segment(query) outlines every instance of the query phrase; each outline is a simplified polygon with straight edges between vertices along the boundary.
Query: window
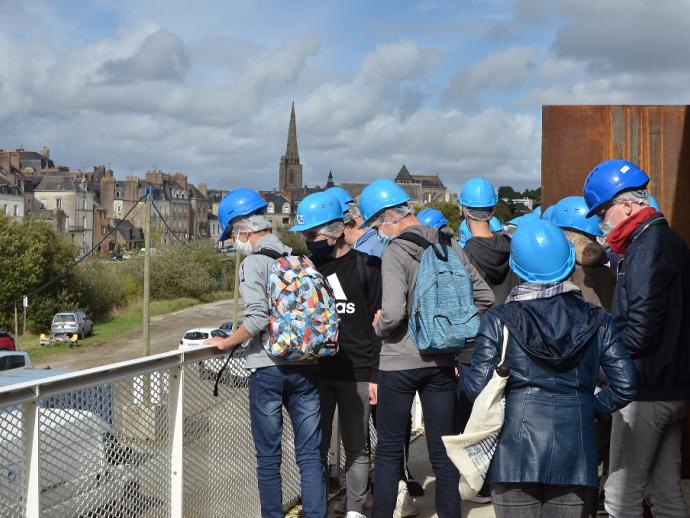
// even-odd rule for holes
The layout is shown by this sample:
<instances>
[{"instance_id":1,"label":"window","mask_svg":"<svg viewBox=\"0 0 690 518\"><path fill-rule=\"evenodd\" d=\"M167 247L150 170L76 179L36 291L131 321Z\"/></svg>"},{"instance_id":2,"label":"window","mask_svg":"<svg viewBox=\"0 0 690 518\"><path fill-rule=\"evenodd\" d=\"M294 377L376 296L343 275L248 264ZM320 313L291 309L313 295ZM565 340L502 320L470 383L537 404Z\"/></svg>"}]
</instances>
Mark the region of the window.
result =
<instances>
[{"instance_id":1,"label":"window","mask_svg":"<svg viewBox=\"0 0 690 518\"><path fill-rule=\"evenodd\" d=\"M16 218L19 214L19 206L15 204L13 208L13 214Z\"/></svg>"},{"instance_id":2,"label":"window","mask_svg":"<svg viewBox=\"0 0 690 518\"><path fill-rule=\"evenodd\" d=\"M107 229L104 225L102 228L101 226L101 235L106 235L107 231Z\"/></svg>"},{"instance_id":3,"label":"window","mask_svg":"<svg viewBox=\"0 0 690 518\"><path fill-rule=\"evenodd\" d=\"M283 218L283 223L284 225L288 225L289 223L289 218Z\"/></svg>"},{"instance_id":4,"label":"window","mask_svg":"<svg viewBox=\"0 0 690 518\"><path fill-rule=\"evenodd\" d=\"M120 191L116 191L116 198L122 198L122 192Z\"/></svg>"},{"instance_id":5,"label":"window","mask_svg":"<svg viewBox=\"0 0 690 518\"><path fill-rule=\"evenodd\" d=\"M282 207L282 213L285 214L290 214L290 207L289 203L284 203Z\"/></svg>"},{"instance_id":6,"label":"window","mask_svg":"<svg viewBox=\"0 0 690 518\"><path fill-rule=\"evenodd\" d=\"M273 202L269 202L267 206L267 213L269 214L273 214L275 210Z\"/></svg>"},{"instance_id":7,"label":"window","mask_svg":"<svg viewBox=\"0 0 690 518\"><path fill-rule=\"evenodd\" d=\"M86 244L86 233L82 233L82 244Z\"/></svg>"},{"instance_id":8,"label":"window","mask_svg":"<svg viewBox=\"0 0 690 518\"><path fill-rule=\"evenodd\" d=\"M7 215L8 214L7 210L7 206L6 204L2 204L1 206L0 204L0 213Z\"/></svg>"},{"instance_id":9,"label":"window","mask_svg":"<svg viewBox=\"0 0 690 518\"><path fill-rule=\"evenodd\" d=\"M82 219L82 228L85 229L86 227L86 218L87 220L86 216L83 216Z\"/></svg>"},{"instance_id":10,"label":"window","mask_svg":"<svg viewBox=\"0 0 690 518\"><path fill-rule=\"evenodd\" d=\"M121 213L121 209L122 209L121 205L116 205L115 207L115 211L118 215L119 214Z\"/></svg>"},{"instance_id":11,"label":"window","mask_svg":"<svg viewBox=\"0 0 690 518\"><path fill-rule=\"evenodd\" d=\"M61 209L62 207L62 202L61 198L57 198L56 201L56 208Z\"/></svg>"},{"instance_id":12,"label":"window","mask_svg":"<svg viewBox=\"0 0 690 518\"><path fill-rule=\"evenodd\" d=\"M39 201L41 210L46 208L46 200L44 199L40 199Z\"/></svg>"}]
</instances>

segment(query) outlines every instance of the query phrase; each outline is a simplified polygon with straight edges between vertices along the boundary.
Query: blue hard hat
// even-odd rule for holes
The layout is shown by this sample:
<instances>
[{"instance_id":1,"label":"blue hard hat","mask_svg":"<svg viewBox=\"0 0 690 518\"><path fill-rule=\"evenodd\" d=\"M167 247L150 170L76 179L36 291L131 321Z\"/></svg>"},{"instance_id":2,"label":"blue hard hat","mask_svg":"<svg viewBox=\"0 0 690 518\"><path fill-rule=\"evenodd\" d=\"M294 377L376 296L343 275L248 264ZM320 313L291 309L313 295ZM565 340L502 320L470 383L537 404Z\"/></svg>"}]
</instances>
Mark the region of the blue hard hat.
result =
<instances>
[{"instance_id":1,"label":"blue hard hat","mask_svg":"<svg viewBox=\"0 0 690 518\"><path fill-rule=\"evenodd\" d=\"M441 211L437 209L433 208L426 208L421 211L417 214L417 218L420 222L422 224L438 230L448 226L448 221Z\"/></svg>"},{"instance_id":2,"label":"blue hard hat","mask_svg":"<svg viewBox=\"0 0 690 518\"><path fill-rule=\"evenodd\" d=\"M649 194L648 201L650 207L652 207L658 211L661 212L661 208L656 197L651 194Z\"/></svg>"},{"instance_id":3,"label":"blue hard hat","mask_svg":"<svg viewBox=\"0 0 690 518\"><path fill-rule=\"evenodd\" d=\"M532 217L541 218L542 216L542 206L537 206L539 207L534 208L532 212L528 214Z\"/></svg>"},{"instance_id":4,"label":"blue hard hat","mask_svg":"<svg viewBox=\"0 0 690 518\"><path fill-rule=\"evenodd\" d=\"M333 221L343 219L343 212L340 203L336 197L326 192L318 192L306 196L299 204L296 210L296 225L290 228L290 232L300 232L324 225Z\"/></svg>"},{"instance_id":5,"label":"blue hard hat","mask_svg":"<svg viewBox=\"0 0 690 518\"><path fill-rule=\"evenodd\" d=\"M349 204L355 201L350 194L342 187L337 186L327 189L325 192L332 195L338 200L341 205L343 213L350 209Z\"/></svg>"},{"instance_id":6,"label":"blue hard hat","mask_svg":"<svg viewBox=\"0 0 690 518\"><path fill-rule=\"evenodd\" d=\"M584 184L584 196L589 210L587 215L591 217L603 205L613 199L616 195L625 190L645 188L650 180L647 174L634 163L621 159L612 159L603 162L594 167L588 175Z\"/></svg>"},{"instance_id":7,"label":"blue hard hat","mask_svg":"<svg viewBox=\"0 0 690 518\"><path fill-rule=\"evenodd\" d=\"M460 205L471 208L485 208L494 207L498 202L498 196L491 182L483 178L474 178L469 180L463 185L460 197Z\"/></svg>"},{"instance_id":8,"label":"blue hard hat","mask_svg":"<svg viewBox=\"0 0 690 518\"><path fill-rule=\"evenodd\" d=\"M517 227L520 225L523 220L524 216L525 215L521 216L518 216L513 218L507 222L507 225L511 225Z\"/></svg>"},{"instance_id":9,"label":"blue hard hat","mask_svg":"<svg viewBox=\"0 0 690 518\"><path fill-rule=\"evenodd\" d=\"M392 180L388 179L378 179L367 186L360 195L359 206L364 223L367 223L382 210L400 205L407 202L412 199L403 188Z\"/></svg>"},{"instance_id":10,"label":"blue hard hat","mask_svg":"<svg viewBox=\"0 0 690 518\"><path fill-rule=\"evenodd\" d=\"M557 226L561 228L570 229L582 232L595 237L604 236L599 226L600 222L599 216L594 215L587 218L588 208L584 198L580 196L569 196L560 200L554 207L554 212L551 221Z\"/></svg>"},{"instance_id":11,"label":"blue hard hat","mask_svg":"<svg viewBox=\"0 0 690 518\"><path fill-rule=\"evenodd\" d=\"M555 205L551 205L542 212L541 218L550 221L552 218L553 212L554 214Z\"/></svg>"},{"instance_id":12,"label":"blue hard hat","mask_svg":"<svg viewBox=\"0 0 690 518\"><path fill-rule=\"evenodd\" d=\"M222 231L219 241L223 241L228 239L231 228L232 221L239 217L247 216L260 210L267 206L267 202L260 196L258 192L248 188L239 188L228 193L223 197L219 205L218 212L218 220Z\"/></svg>"},{"instance_id":13,"label":"blue hard hat","mask_svg":"<svg viewBox=\"0 0 690 518\"><path fill-rule=\"evenodd\" d=\"M549 221L533 218L528 221L522 222L512 237L509 264L514 273L527 282L548 283L562 281L570 275L575 265L575 249L573 244L567 239L562 230Z\"/></svg>"},{"instance_id":14,"label":"blue hard hat","mask_svg":"<svg viewBox=\"0 0 690 518\"><path fill-rule=\"evenodd\" d=\"M490 219L489 223L489 227L492 232L500 232L504 230L503 225L499 219L494 216Z\"/></svg>"}]
</instances>

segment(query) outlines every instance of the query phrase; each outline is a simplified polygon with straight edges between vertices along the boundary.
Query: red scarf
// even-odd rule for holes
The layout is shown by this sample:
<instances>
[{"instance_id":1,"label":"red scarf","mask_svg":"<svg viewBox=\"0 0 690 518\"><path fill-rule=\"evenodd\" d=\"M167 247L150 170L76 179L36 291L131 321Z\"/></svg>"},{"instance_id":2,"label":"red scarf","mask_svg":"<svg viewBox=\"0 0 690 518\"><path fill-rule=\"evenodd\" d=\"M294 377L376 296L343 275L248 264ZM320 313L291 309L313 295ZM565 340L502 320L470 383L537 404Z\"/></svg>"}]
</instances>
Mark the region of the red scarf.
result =
<instances>
[{"instance_id":1,"label":"red scarf","mask_svg":"<svg viewBox=\"0 0 690 518\"><path fill-rule=\"evenodd\" d=\"M636 213L620 223L609 233L607 241L613 252L620 255L625 254L628 246L628 240L631 235L638 227L642 222L656 214L658 212L652 207L645 207Z\"/></svg>"}]
</instances>

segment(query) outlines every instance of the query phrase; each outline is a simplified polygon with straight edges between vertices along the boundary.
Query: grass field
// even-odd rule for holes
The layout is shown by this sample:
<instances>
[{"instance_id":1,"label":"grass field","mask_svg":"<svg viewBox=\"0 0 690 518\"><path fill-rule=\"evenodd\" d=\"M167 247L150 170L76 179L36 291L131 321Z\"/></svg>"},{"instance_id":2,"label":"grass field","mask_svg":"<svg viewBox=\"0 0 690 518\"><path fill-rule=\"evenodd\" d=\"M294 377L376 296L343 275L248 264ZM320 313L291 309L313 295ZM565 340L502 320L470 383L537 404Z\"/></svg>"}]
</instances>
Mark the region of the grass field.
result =
<instances>
[{"instance_id":1,"label":"grass field","mask_svg":"<svg viewBox=\"0 0 690 518\"><path fill-rule=\"evenodd\" d=\"M141 332L143 316L142 303L138 302L124 308L114 310L108 319L94 323L94 336L79 340L79 348L105 345L123 337L129 337ZM172 313L179 310L196 305L231 298L232 292L216 292L201 300L190 298L181 298L151 302L151 317ZM41 347L39 343L40 336L32 334L16 337L18 349L28 353L32 361L50 356L62 354L68 350L68 346L65 342Z\"/></svg>"}]
</instances>

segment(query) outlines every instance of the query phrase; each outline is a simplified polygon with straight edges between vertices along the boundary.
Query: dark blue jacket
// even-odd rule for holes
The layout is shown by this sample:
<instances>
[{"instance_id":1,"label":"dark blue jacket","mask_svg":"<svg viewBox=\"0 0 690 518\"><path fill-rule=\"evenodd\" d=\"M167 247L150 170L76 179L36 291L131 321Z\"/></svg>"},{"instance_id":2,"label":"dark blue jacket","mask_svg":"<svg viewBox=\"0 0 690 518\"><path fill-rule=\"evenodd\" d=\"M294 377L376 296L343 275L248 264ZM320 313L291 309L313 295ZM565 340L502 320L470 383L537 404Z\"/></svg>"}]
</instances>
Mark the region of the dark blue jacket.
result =
<instances>
[{"instance_id":1,"label":"dark blue jacket","mask_svg":"<svg viewBox=\"0 0 690 518\"><path fill-rule=\"evenodd\" d=\"M640 373L641 381L640 390L636 399L649 401L662 400L690 400L690 252L684 241L670 229L663 215L659 213L642 222L629 238L626 254L619 262L612 312L616 326L620 329L622 338Z\"/></svg>"},{"instance_id":2,"label":"dark blue jacket","mask_svg":"<svg viewBox=\"0 0 690 518\"><path fill-rule=\"evenodd\" d=\"M598 307L586 302L579 293L566 293L546 299L512 302L493 308L486 314L475 343L475 353L470 369L463 380L463 387L469 397L473 400L488 382L499 360L505 323L509 330L506 364L510 369L506 390L506 416L498 445L487 476L489 482L517 483L527 482L557 485L597 486L597 448L595 428L595 414L609 413L624 406L634 398L637 386L637 372L608 314ZM600 366L610 381L608 387L594 395Z\"/></svg>"}]
</instances>

